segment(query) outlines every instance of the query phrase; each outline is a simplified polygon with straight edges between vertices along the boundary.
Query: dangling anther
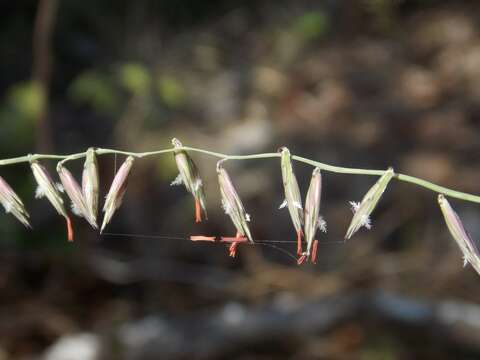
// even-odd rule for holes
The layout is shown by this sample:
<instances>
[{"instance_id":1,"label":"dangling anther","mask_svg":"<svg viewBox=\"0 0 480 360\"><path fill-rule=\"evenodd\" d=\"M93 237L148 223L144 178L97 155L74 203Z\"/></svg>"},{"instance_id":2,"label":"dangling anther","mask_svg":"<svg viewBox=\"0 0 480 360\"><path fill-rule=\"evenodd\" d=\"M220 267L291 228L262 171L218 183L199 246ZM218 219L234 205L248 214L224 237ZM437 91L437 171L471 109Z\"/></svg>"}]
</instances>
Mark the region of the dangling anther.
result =
<instances>
[{"instance_id":1,"label":"dangling anther","mask_svg":"<svg viewBox=\"0 0 480 360\"><path fill-rule=\"evenodd\" d=\"M248 239L245 237L221 237L221 238L220 242L229 243L241 243L248 242Z\"/></svg>"},{"instance_id":2,"label":"dangling anther","mask_svg":"<svg viewBox=\"0 0 480 360\"><path fill-rule=\"evenodd\" d=\"M297 255L301 255L303 251L302 250L302 237L303 235L301 230L299 231L297 231Z\"/></svg>"},{"instance_id":3,"label":"dangling anther","mask_svg":"<svg viewBox=\"0 0 480 360\"><path fill-rule=\"evenodd\" d=\"M69 242L75 241L74 240L74 233L71 220L67 215L65 218L66 219L67 229L67 237Z\"/></svg>"},{"instance_id":4,"label":"dangling anther","mask_svg":"<svg viewBox=\"0 0 480 360\"><path fill-rule=\"evenodd\" d=\"M317 258L318 240L314 240L312 247L311 260L310 258L311 263L316 264Z\"/></svg>"},{"instance_id":5,"label":"dangling anther","mask_svg":"<svg viewBox=\"0 0 480 360\"><path fill-rule=\"evenodd\" d=\"M308 256L304 254L300 256L297 261L297 265L302 265L305 261L307 257Z\"/></svg>"},{"instance_id":6,"label":"dangling anther","mask_svg":"<svg viewBox=\"0 0 480 360\"><path fill-rule=\"evenodd\" d=\"M201 208L200 201L197 199L195 199L195 222L198 223L202 221L201 216Z\"/></svg>"},{"instance_id":7,"label":"dangling anther","mask_svg":"<svg viewBox=\"0 0 480 360\"><path fill-rule=\"evenodd\" d=\"M248 242L248 238L243 236L238 232L237 233L235 237L221 237L220 243L221 242L227 243L231 243L231 244L229 248L229 256L231 257L235 257L237 252L237 248L240 243L243 243Z\"/></svg>"},{"instance_id":8,"label":"dangling anther","mask_svg":"<svg viewBox=\"0 0 480 360\"><path fill-rule=\"evenodd\" d=\"M216 237L215 236L211 236L195 235L191 235L190 238L191 241L199 241L214 242L216 241Z\"/></svg>"},{"instance_id":9,"label":"dangling anther","mask_svg":"<svg viewBox=\"0 0 480 360\"><path fill-rule=\"evenodd\" d=\"M236 257L237 249L239 243L238 242L235 242L231 243L231 244L229 248L229 256L233 258L235 258Z\"/></svg>"}]
</instances>

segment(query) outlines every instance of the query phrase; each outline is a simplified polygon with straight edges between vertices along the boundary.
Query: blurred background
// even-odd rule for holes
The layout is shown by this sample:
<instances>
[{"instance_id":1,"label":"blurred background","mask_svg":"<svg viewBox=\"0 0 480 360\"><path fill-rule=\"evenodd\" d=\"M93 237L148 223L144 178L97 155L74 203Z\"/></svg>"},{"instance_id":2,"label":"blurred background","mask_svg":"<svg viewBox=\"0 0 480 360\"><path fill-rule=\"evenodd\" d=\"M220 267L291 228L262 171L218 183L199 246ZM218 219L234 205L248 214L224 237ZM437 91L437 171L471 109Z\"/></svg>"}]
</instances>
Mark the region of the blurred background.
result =
<instances>
[{"instance_id":1,"label":"blurred background","mask_svg":"<svg viewBox=\"0 0 480 360\"><path fill-rule=\"evenodd\" d=\"M480 104L480 3L472 1L400 0L195 1L21 0L0 3L0 151L2 159L33 153L75 153L92 146L141 151L168 148L174 135L188 145L230 154L270 152L287 145L293 153L335 165L384 169L388 167L466 192L478 193ZM34 230L28 232L11 215L0 216L0 359L92 360L97 359L453 359L480 358L480 279L471 267L463 268L461 254L444 225L434 192L393 181L374 213L372 231L362 230L346 243L341 243L351 217L348 201L359 201L376 179L372 177L323 173L322 213L328 223L328 234L320 234L318 265L297 266L288 253L294 254L295 244L276 244L281 250L268 246L240 246L238 258L230 259L224 246L183 241L191 234L234 235L234 228L220 205L214 158L192 153L206 186L209 221L194 225L193 200L183 187L170 187L178 172L171 155L146 158L135 163L124 202L102 237L81 219L75 218L76 243L66 242L64 223L46 200L34 200L35 184L27 164L2 167L1 174L23 198L31 214ZM251 217L254 238L287 241L296 238L287 210L277 210L283 198L279 159L232 161L226 165ZM451 201L474 238L480 236L479 207L473 203ZM106 155L99 158L102 199L123 157ZM299 163L294 166L304 197L312 168ZM83 165L82 160L69 165L78 179ZM53 173L56 162L44 161Z\"/></svg>"}]
</instances>

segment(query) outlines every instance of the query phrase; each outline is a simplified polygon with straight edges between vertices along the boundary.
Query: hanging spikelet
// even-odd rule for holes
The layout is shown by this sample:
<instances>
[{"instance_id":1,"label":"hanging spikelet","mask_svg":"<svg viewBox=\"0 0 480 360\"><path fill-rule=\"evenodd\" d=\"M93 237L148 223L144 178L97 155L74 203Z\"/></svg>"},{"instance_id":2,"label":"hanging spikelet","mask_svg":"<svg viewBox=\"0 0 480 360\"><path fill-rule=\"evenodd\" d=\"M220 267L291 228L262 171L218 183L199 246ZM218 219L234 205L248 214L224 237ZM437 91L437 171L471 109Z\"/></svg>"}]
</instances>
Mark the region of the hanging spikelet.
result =
<instances>
[{"instance_id":1,"label":"hanging spikelet","mask_svg":"<svg viewBox=\"0 0 480 360\"><path fill-rule=\"evenodd\" d=\"M253 239L248 224L250 217L245 210L242 202L227 172L221 165L222 161L217 162L217 168L218 178L222 200L222 205L225 212L231 219L237 231L235 238L222 238L224 242L232 242L230 249L230 256L234 257L236 254L236 249L239 243L248 239L249 243L253 243Z\"/></svg>"},{"instance_id":2,"label":"hanging spikelet","mask_svg":"<svg viewBox=\"0 0 480 360\"><path fill-rule=\"evenodd\" d=\"M389 168L369 190L360 203L350 202L354 214L344 239L349 239L363 226L370 230L371 224L370 216L388 185L394 174L393 168Z\"/></svg>"},{"instance_id":3,"label":"hanging spikelet","mask_svg":"<svg viewBox=\"0 0 480 360\"><path fill-rule=\"evenodd\" d=\"M469 235L458 215L453 209L444 195L440 194L438 197L438 202L448 228L452 236L462 251L463 255L464 266L470 263L479 275L480 273L480 253L476 243Z\"/></svg>"},{"instance_id":4,"label":"hanging spikelet","mask_svg":"<svg viewBox=\"0 0 480 360\"><path fill-rule=\"evenodd\" d=\"M18 219L22 224L28 228L32 228L29 222L29 215L22 201L5 180L0 176L0 202L3 206L6 212L6 213L10 213Z\"/></svg>"},{"instance_id":5,"label":"hanging spikelet","mask_svg":"<svg viewBox=\"0 0 480 360\"><path fill-rule=\"evenodd\" d=\"M103 222L101 228L102 233L105 227L109 223L115 212L121 205L125 193L129 175L134 161L134 157L129 156L121 166L115 176L112 183L106 198L103 209L104 216Z\"/></svg>"},{"instance_id":6,"label":"hanging spikelet","mask_svg":"<svg viewBox=\"0 0 480 360\"><path fill-rule=\"evenodd\" d=\"M307 251L303 254L307 258L311 256L311 260L314 264L316 261L316 257L318 242L315 238L315 235L318 229L326 233L326 223L320 215L321 194L322 186L322 180L320 168L316 167L313 171L311 180L305 202L305 214L304 218L305 224L304 229L305 235L305 239L307 243Z\"/></svg>"},{"instance_id":7,"label":"hanging spikelet","mask_svg":"<svg viewBox=\"0 0 480 360\"><path fill-rule=\"evenodd\" d=\"M202 180L195 164L192 159L185 150L180 150L183 146L181 142L177 139L173 137L172 142L173 146L177 149L174 154L175 159L179 173L176 179L172 183L172 185L178 185L183 184L187 190L192 194L195 200L195 222L201 222L201 212L203 211L205 219L207 219L206 203Z\"/></svg>"},{"instance_id":8,"label":"hanging spikelet","mask_svg":"<svg viewBox=\"0 0 480 360\"><path fill-rule=\"evenodd\" d=\"M285 201L279 206L282 208L287 207L289 211L291 219L297 234L297 254L301 256L302 250L302 239L303 233L302 229L304 221L303 216L304 216L300 191L293 169L290 152L285 146L280 149L281 153L281 166L282 178L285 196Z\"/></svg>"},{"instance_id":9,"label":"hanging spikelet","mask_svg":"<svg viewBox=\"0 0 480 360\"><path fill-rule=\"evenodd\" d=\"M90 218L95 224L97 220L98 208L99 186L98 166L96 158L95 151L92 147L87 150L82 176L82 190L87 210Z\"/></svg>"},{"instance_id":10,"label":"hanging spikelet","mask_svg":"<svg viewBox=\"0 0 480 360\"><path fill-rule=\"evenodd\" d=\"M65 191L71 201L73 213L81 217L85 218L94 229L98 229L95 219L91 218L91 214L88 210L81 188L69 170L60 162L57 166L57 171L62 184Z\"/></svg>"},{"instance_id":11,"label":"hanging spikelet","mask_svg":"<svg viewBox=\"0 0 480 360\"><path fill-rule=\"evenodd\" d=\"M73 241L74 235L72 226L70 218L64 206L63 200L59 193L59 189L63 190L58 184L54 184L51 177L45 167L37 161L31 161L31 168L35 179L38 185L36 192L36 198L46 197L58 213L66 219L68 239L69 241Z\"/></svg>"}]
</instances>

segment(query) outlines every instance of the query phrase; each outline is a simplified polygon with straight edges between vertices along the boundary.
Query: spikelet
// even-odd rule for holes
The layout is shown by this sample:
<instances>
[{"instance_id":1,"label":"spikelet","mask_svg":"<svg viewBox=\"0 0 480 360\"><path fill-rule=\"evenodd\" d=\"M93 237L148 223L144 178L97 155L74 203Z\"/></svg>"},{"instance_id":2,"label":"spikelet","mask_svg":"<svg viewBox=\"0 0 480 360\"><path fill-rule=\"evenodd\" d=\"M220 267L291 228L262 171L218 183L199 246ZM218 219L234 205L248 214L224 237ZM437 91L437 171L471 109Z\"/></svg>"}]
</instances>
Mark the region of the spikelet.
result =
<instances>
[{"instance_id":1,"label":"spikelet","mask_svg":"<svg viewBox=\"0 0 480 360\"><path fill-rule=\"evenodd\" d=\"M371 226L370 215L372 213L381 197L395 173L394 172L393 168L389 168L368 191L360 203L350 202L354 214L344 239L349 239L363 226L370 230Z\"/></svg>"},{"instance_id":2,"label":"spikelet","mask_svg":"<svg viewBox=\"0 0 480 360\"><path fill-rule=\"evenodd\" d=\"M0 176L0 202L3 206L6 212L6 213L10 213L18 219L22 224L28 228L32 228L29 222L29 215L22 201L5 180Z\"/></svg>"},{"instance_id":3,"label":"spikelet","mask_svg":"<svg viewBox=\"0 0 480 360\"><path fill-rule=\"evenodd\" d=\"M462 251L463 255L464 266L470 263L479 275L480 273L480 252L474 240L470 237L458 215L453 209L444 195L440 194L438 197L438 202L448 228L452 236Z\"/></svg>"},{"instance_id":4,"label":"spikelet","mask_svg":"<svg viewBox=\"0 0 480 360\"><path fill-rule=\"evenodd\" d=\"M94 229L98 229L95 219L92 218L90 212L88 211L86 203L81 189L79 185L69 170L61 162L57 164L57 171L62 184L65 191L68 196L71 200L73 213L81 217L85 218Z\"/></svg>"},{"instance_id":5,"label":"spikelet","mask_svg":"<svg viewBox=\"0 0 480 360\"><path fill-rule=\"evenodd\" d=\"M297 234L297 253L299 256L302 252L302 236L303 234L302 229L304 221L303 215L304 216L300 191L293 169L290 152L285 146L280 149L281 153L281 168L283 185L284 187L285 199L280 208L287 206L290 214L291 219Z\"/></svg>"},{"instance_id":6,"label":"spikelet","mask_svg":"<svg viewBox=\"0 0 480 360\"><path fill-rule=\"evenodd\" d=\"M35 160L31 162L31 168L35 179L38 185L36 193L36 198L46 197L58 213L66 219L68 238L69 241L73 241L73 230L70 218L64 206L63 200L58 191L59 187L52 181L51 177L45 167Z\"/></svg>"},{"instance_id":7,"label":"spikelet","mask_svg":"<svg viewBox=\"0 0 480 360\"><path fill-rule=\"evenodd\" d=\"M99 184L98 167L94 148L89 148L87 151L82 176L82 189L83 195L85 202L86 208L89 214L89 217L93 223L96 223L98 211Z\"/></svg>"},{"instance_id":8,"label":"spikelet","mask_svg":"<svg viewBox=\"0 0 480 360\"><path fill-rule=\"evenodd\" d=\"M103 209L104 215L103 222L101 228L102 233L105 227L109 223L115 212L121 205L125 193L129 175L134 161L134 157L129 156L121 166L115 176L112 183L106 198Z\"/></svg>"},{"instance_id":9,"label":"spikelet","mask_svg":"<svg viewBox=\"0 0 480 360\"><path fill-rule=\"evenodd\" d=\"M198 169L193 161L186 151L182 150L175 150L174 156L179 172L179 174L176 179L172 183L172 185L179 185L183 183L188 192L192 194L195 200L195 222L201 222L201 212L203 211L206 220L207 218L206 203L202 180L199 173ZM182 148L183 146L179 139L173 138L172 143L175 148Z\"/></svg>"},{"instance_id":10,"label":"spikelet","mask_svg":"<svg viewBox=\"0 0 480 360\"><path fill-rule=\"evenodd\" d=\"M222 160L217 163L217 170L223 208L225 212L231 219L237 231L237 237L247 237L250 242L253 243L253 239L248 224L250 217L246 212L239 196L227 172L221 165Z\"/></svg>"},{"instance_id":11,"label":"spikelet","mask_svg":"<svg viewBox=\"0 0 480 360\"><path fill-rule=\"evenodd\" d=\"M312 246L314 245L315 235L318 228L326 233L326 223L320 215L321 194L322 186L322 180L320 168L316 167L313 171L311 180L305 202L305 213L304 219L305 223L304 227L305 237L307 244L307 250L305 254L308 258L312 254L311 261L316 262L316 248L313 255L312 252Z\"/></svg>"}]
</instances>

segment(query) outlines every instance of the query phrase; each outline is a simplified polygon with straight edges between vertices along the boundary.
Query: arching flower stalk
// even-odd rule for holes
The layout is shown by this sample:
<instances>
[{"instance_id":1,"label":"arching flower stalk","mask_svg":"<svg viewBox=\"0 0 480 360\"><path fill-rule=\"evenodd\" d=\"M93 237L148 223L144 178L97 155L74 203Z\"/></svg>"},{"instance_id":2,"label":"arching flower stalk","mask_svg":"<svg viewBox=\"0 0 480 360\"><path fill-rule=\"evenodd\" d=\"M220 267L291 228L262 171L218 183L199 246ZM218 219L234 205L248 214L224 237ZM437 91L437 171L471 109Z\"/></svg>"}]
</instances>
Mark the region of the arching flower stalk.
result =
<instances>
[{"instance_id":1,"label":"arching flower stalk","mask_svg":"<svg viewBox=\"0 0 480 360\"><path fill-rule=\"evenodd\" d=\"M307 243L307 250L302 254L298 260L299 265L309 258L312 263L316 263L318 240L314 240L318 228L325 233L327 230L325 220L320 215L321 194L322 186L322 181L320 168L316 167L313 171L309 188L306 196L304 218L305 224L304 229L305 235L305 239Z\"/></svg>"},{"instance_id":2,"label":"arching flower stalk","mask_svg":"<svg viewBox=\"0 0 480 360\"><path fill-rule=\"evenodd\" d=\"M92 218L90 212L88 211L86 203L81 189L79 185L69 170L60 162L57 166L57 171L64 189L71 201L71 205L72 211L77 216L85 218L94 229L98 229L95 219Z\"/></svg>"},{"instance_id":3,"label":"arching flower stalk","mask_svg":"<svg viewBox=\"0 0 480 360\"><path fill-rule=\"evenodd\" d=\"M203 183L196 165L186 151L182 150L175 150L174 156L179 172L178 176L170 185L180 185L183 183L188 192L192 194L195 200L195 220L197 223L202 221L201 212L203 211L205 219L207 219L206 203L204 190L203 187ZM173 137L172 143L175 148L182 148L182 143L177 139Z\"/></svg>"},{"instance_id":4,"label":"arching flower stalk","mask_svg":"<svg viewBox=\"0 0 480 360\"><path fill-rule=\"evenodd\" d=\"M65 208L63 200L59 193L59 189L63 190L58 184L54 184L51 177L45 167L41 165L38 161L31 161L31 168L35 179L38 185L35 197L38 198L46 197L58 213L65 218L67 227L67 236L69 241L73 241L74 235L71 221Z\"/></svg>"},{"instance_id":5,"label":"arching flower stalk","mask_svg":"<svg viewBox=\"0 0 480 360\"><path fill-rule=\"evenodd\" d=\"M290 152L285 146L280 149L281 153L281 168L283 185L284 187L285 199L279 208L283 208L287 205L291 219L297 234L297 255L302 255L302 239L303 233L302 229L304 221L303 216L304 216L300 191L293 169Z\"/></svg>"},{"instance_id":6,"label":"arching flower stalk","mask_svg":"<svg viewBox=\"0 0 480 360\"><path fill-rule=\"evenodd\" d=\"M109 223L115 212L121 205L125 193L129 175L134 161L134 157L129 156L120 167L113 180L105 201L103 209L104 215L103 222L101 228L102 233L105 227Z\"/></svg>"},{"instance_id":7,"label":"arching flower stalk","mask_svg":"<svg viewBox=\"0 0 480 360\"><path fill-rule=\"evenodd\" d=\"M99 185L98 166L96 158L95 151L93 148L89 148L86 153L86 157L83 170L82 177L82 190L85 203L87 211L91 220L96 223L97 219L98 209Z\"/></svg>"},{"instance_id":8,"label":"arching flower stalk","mask_svg":"<svg viewBox=\"0 0 480 360\"><path fill-rule=\"evenodd\" d=\"M393 168L389 168L368 191L360 203L350 202L354 214L344 239L349 239L363 226L371 230L371 223L370 216L395 173L394 172Z\"/></svg>"},{"instance_id":9,"label":"arching flower stalk","mask_svg":"<svg viewBox=\"0 0 480 360\"><path fill-rule=\"evenodd\" d=\"M221 165L224 160L222 160L217 163L217 170L218 178L222 200L222 205L225 212L231 219L237 231L236 236L234 237L222 237L220 241L230 243L229 254L231 257L235 257L238 244L242 242L248 242L253 243L253 239L248 224L250 217L246 212L239 196L227 172Z\"/></svg>"},{"instance_id":10,"label":"arching flower stalk","mask_svg":"<svg viewBox=\"0 0 480 360\"><path fill-rule=\"evenodd\" d=\"M6 213L10 213L14 216L27 228L31 228L29 221L29 215L22 201L5 180L0 176L0 201L4 208Z\"/></svg>"},{"instance_id":11,"label":"arching flower stalk","mask_svg":"<svg viewBox=\"0 0 480 360\"><path fill-rule=\"evenodd\" d=\"M458 215L453 209L444 195L440 194L438 197L438 202L448 228L452 236L458 245L463 254L463 265L465 266L469 263L471 264L478 274L480 274L480 252L474 240L470 237Z\"/></svg>"}]
</instances>

